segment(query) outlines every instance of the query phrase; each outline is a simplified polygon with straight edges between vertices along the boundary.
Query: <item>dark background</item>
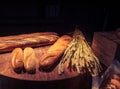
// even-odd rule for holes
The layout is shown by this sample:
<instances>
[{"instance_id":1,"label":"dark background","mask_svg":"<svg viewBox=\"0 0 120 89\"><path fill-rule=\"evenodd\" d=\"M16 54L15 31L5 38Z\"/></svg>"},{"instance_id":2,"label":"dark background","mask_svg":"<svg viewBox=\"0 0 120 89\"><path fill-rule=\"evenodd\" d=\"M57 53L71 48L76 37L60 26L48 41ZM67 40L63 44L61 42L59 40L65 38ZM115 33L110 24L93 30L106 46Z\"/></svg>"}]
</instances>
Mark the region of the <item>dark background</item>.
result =
<instances>
[{"instance_id":1,"label":"dark background","mask_svg":"<svg viewBox=\"0 0 120 89\"><path fill-rule=\"evenodd\" d=\"M66 0L38 0L26 1L18 0L14 1L8 0L10 1L2 0L4 1L0 2L0 36L18 34L23 33L27 33L43 31L55 31L59 33L59 34L63 34L74 30L77 24L78 25L79 25L81 30L85 33L89 35L91 35L96 31L106 31L115 30L120 26L119 22L120 18L119 8L120 10L119 3L115 2L114 3L109 1L109 2L95 1L91 2L85 1L78 1L80 2L73 0L68 1Z\"/></svg>"},{"instance_id":2,"label":"dark background","mask_svg":"<svg viewBox=\"0 0 120 89\"><path fill-rule=\"evenodd\" d=\"M13 35L25 33L37 32L46 31L54 31L59 33L60 35L65 34L74 30L76 26L79 26L80 28L86 36L88 38L92 37L94 32L97 31L111 31L115 30L120 27L120 7L118 2L114 2L110 1L109 2L97 1L92 2L84 1L84 2L79 0L79 2L74 0L68 0L70 1L64 0L36 0L28 1L18 0L14 1L10 0L9 1L3 0L4 1L0 1L0 36ZM54 86L52 85L58 86L58 85L62 87L62 86L58 84L62 83L63 85L67 83L66 87L67 86L72 85L72 84L68 82L70 80L66 80L67 82L66 83L62 81L52 82L51 83L47 82L44 84L39 85L40 82L32 82L20 81L1 76L0 77L0 89L13 89L14 86L17 89L27 89L23 86L27 86L28 89L33 89L34 86L39 87L46 87L46 89L55 89L53 88ZM92 82L89 78L88 82ZM48 88L49 86L53 86L52 88ZM82 85L76 87L80 88L81 86ZM88 86L92 84L88 83ZM87 89L89 88L85 88L83 89ZM57 89L59 88L54 88Z\"/></svg>"}]
</instances>

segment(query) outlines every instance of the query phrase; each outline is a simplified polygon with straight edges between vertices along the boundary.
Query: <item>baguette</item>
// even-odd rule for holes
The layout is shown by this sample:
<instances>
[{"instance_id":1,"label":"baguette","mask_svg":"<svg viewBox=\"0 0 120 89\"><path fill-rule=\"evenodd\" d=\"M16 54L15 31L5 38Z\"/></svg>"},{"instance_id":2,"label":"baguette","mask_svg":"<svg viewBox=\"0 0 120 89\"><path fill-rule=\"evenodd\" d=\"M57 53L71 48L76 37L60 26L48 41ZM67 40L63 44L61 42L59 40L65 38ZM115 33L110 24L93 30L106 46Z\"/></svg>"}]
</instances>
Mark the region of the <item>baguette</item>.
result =
<instances>
[{"instance_id":1,"label":"baguette","mask_svg":"<svg viewBox=\"0 0 120 89\"><path fill-rule=\"evenodd\" d=\"M11 36L0 37L0 52L6 52L14 50L13 49L18 47L22 48L29 47L27 46L32 47L43 46L53 44L59 37L57 33L53 32L42 32L40 33L35 33L27 34L23 34L19 35Z\"/></svg>"},{"instance_id":2,"label":"baguette","mask_svg":"<svg viewBox=\"0 0 120 89\"><path fill-rule=\"evenodd\" d=\"M111 79L110 82L112 84L116 86L118 88L116 89L120 89L120 81L115 79Z\"/></svg>"},{"instance_id":3,"label":"baguette","mask_svg":"<svg viewBox=\"0 0 120 89\"><path fill-rule=\"evenodd\" d=\"M26 47L24 50L24 66L25 70L29 73L35 73L36 67L36 59L34 50L30 47Z\"/></svg>"},{"instance_id":4,"label":"baguette","mask_svg":"<svg viewBox=\"0 0 120 89\"><path fill-rule=\"evenodd\" d=\"M63 53L72 39L73 38L67 35L65 35L61 37L47 50L47 51L42 57L40 60L39 65L40 69L49 69L58 59Z\"/></svg>"},{"instance_id":5,"label":"baguette","mask_svg":"<svg viewBox=\"0 0 120 89\"><path fill-rule=\"evenodd\" d=\"M11 56L11 60L12 66L15 71L19 73L20 72L22 71L24 65L23 62L23 53L21 48L16 48L12 51Z\"/></svg>"}]
</instances>

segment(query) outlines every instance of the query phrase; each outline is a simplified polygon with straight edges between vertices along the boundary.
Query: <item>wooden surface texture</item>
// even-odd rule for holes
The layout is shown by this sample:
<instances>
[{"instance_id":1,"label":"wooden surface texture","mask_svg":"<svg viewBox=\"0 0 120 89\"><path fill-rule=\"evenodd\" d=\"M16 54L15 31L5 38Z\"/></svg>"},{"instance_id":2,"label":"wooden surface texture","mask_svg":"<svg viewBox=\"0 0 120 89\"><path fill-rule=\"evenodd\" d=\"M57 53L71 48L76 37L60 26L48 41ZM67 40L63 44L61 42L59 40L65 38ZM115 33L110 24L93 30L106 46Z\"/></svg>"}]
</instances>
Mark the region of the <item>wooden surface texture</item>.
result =
<instances>
[{"instance_id":1,"label":"wooden surface texture","mask_svg":"<svg viewBox=\"0 0 120 89\"><path fill-rule=\"evenodd\" d=\"M43 46L45 47L40 47L34 48L35 54L37 58L36 61L37 59L36 73L32 74L26 73L28 72L16 73L13 69L11 63L11 52L7 53L1 53L0 56L0 73L1 75L9 77L18 79L23 80L27 80L38 81L42 81L57 80L64 79L73 77L78 76L80 75L78 73L74 71L70 72L66 67L65 65L65 73L64 73L61 75L58 74L58 65L59 61L55 63L55 66L49 71L41 71L40 72L38 63L42 55L46 52L49 47L50 46Z\"/></svg>"},{"instance_id":2,"label":"wooden surface texture","mask_svg":"<svg viewBox=\"0 0 120 89\"><path fill-rule=\"evenodd\" d=\"M111 31L107 32L95 32L94 35L92 45L92 47L95 53L102 63L106 65L107 66L109 66L111 64L112 60L116 59L116 57L118 57L120 53L119 49L120 43L120 39L116 37L118 36L115 35L115 32L109 32Z\"/></svg>"}]
</instances>

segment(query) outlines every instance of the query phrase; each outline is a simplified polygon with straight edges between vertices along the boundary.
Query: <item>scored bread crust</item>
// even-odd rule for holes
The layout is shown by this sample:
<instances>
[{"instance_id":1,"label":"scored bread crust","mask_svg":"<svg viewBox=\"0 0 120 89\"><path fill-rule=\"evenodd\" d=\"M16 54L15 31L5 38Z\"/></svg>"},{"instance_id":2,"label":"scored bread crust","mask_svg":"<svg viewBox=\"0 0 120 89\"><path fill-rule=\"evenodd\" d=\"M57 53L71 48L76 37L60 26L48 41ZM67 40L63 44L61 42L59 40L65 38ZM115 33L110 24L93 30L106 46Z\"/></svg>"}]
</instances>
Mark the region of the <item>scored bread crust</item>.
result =
<instances>
[{"instance_id":1,"label":"scored bread crust","mask_svg":"<svg viewBox=\"0 0 120 89\"><path fill-rule=\"evenodd\" d=\"M34 48L28 47L27 46L24 50L24 67L27 72L35 72L36 68L36 58L35 53L33 49Z\"/></svg>"},{"instance_id":2,"label":"scored bread crust","mask_svg":"<svg viewBox=\"0 0 120 89\"><path fill-rule=\"evenodd\" d=\"M0 52L6 52L11 51L15 48L20 47L20 48L31 47L43 46L53 44L59 37L57 33L53 32L41 32L39 33L24 34L11 36L0 37Z\"/></svg>"},{"instance_id":3,"label":"scored bread crust","mask_svg":"<svg viewBox=\"0 0 120 89\"><path fill-rule=\"evenodd\" d=\"M39 64L40 69L49 69L59 58L63 53L67 47L70 42L71 42L72 39L73 38L67 35L64 35L61 37L52 45L50 47L47 51L41 58Z\"/></svg>"},{"instance_id":4,"label":"scored bread crust","mask_svg":"<svg viewBox=\"0 0 120 89\"><path fill-rule=\"evenodd\" d=\"M23 68L23 64L24 66L23 61L23 52L21 48L16 48L12 51L11 56L11 61L13 69L17 72L17 71L20 72Z\"/></svg>"}]
</instances>

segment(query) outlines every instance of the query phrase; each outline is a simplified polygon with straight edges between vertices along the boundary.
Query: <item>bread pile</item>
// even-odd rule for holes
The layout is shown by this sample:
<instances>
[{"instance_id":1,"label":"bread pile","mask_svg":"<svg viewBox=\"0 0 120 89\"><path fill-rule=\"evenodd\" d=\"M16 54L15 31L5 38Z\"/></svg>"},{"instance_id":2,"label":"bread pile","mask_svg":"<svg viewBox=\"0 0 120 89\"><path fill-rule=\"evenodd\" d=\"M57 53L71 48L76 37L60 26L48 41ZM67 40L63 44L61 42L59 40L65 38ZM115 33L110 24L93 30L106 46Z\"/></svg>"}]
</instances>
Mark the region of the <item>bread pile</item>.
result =
<instances>
[{"instance_id":1,"label":"bread pile","mask_svg":"<svg viewBox=\"0 0 120 89\"><path fill-rule=\"evenodd\" d=\"M12 51L11 58L12 62L12 66L14 70L19 72L23 70L23 69L29 73L34 73L36 69L36 64L38 63L40 71L51 69L56 62L59 61L60 61L58 68L58 74L62 74L64 71L64 65L66 61L67 63L68 70L72 70L71 69L76 71L79 73L82 71L86 71L90 72L92 76L97 75L100 73L102 68L101 67L99 60L95 55L89 45L85 39L84 34L83 36L82 32L77 29L74 33L72 37L68 35L63 35L60 37L56 36L56 34L48 34L46 37L46 34L35 38L28 37L23 39L31 42L30 44L34 44L32 42L36 42L38 44L37 42L39 41L39 44L45 44L43 45L51 44L51 45L47 51L38 59L37 57L36 59L36 55L32 46L24 47L23 50L20 48L16 48ZM37 59L40 62L36 62ZM59 60L61 56L61 58L63 59Z\"/></svg>"},{"instance_id":2,"label":"bread pile","mask_svg":"<svg viewBox=\"0 0 120 89\"><path fill-rule=\"evenodd\" d=\"M108 79L109 80L105 80L105 84L104 84L99 88L102 89L120 89L120 74L115 74L111 75Z\"/></svg>"},{"instance_id":3,"label":"bread pile","mask_svg":"<svg viewBox=\"0 0 120 89\"><path fill-rule=\"evenodd\" d=\"M11 56L11 60L12 66L15 71L19 73L20 71L21 73L24 68L28 73L34 73L36 69L36 58L35 53L33 49L34 48L28 47L27 46L24 50L24 51L20 48L16 48L12 51Z\"/></svg>"},{"instance_id":4,"label":"bread pile","mask_svg":"<svg viewBox=\"0 0 120 89\"><path fill-rule=\"evenodd\" d=\"M29 73L35 73L36 69L36 64L37 64L36 60L39 60L39 69L41 69L42 70L51 68L54 64L59 58L63 53L67 47L69 43L72 39L73 38L67 35L64 35L62 36L55 41L49 48L46 53L42 55L43 56L39 58L41 59L37 59L33 48L31 47L25 47L24 49L20 48L16 48L12 51L11 56L11 60L12 66L15 71L19 73L20 72L24 70L28 72Z\"/></svg>"}]
</instances>

